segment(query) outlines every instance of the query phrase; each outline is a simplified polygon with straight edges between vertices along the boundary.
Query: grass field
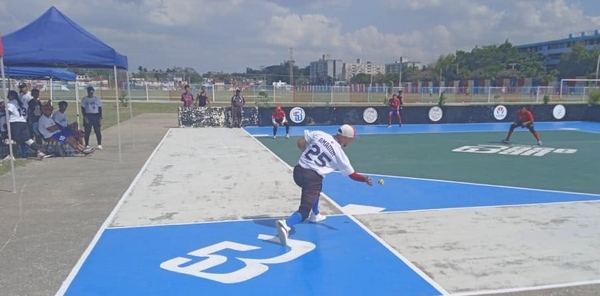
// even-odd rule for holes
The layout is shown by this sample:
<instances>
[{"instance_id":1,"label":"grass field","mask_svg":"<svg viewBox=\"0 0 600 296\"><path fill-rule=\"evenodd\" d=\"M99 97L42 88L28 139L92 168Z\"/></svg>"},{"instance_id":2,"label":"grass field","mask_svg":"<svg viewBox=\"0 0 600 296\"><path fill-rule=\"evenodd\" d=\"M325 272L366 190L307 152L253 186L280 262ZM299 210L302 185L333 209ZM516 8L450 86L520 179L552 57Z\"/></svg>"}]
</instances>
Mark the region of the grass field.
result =
<instances>
[{"instance_id":1,"label":"grass field","mask_svg":"<svg viewBox=\"0 0 600 296\"><path fill-rule=\"evenodd\" d=\"M135 102L131 105L133 116L146 113L177 113L177 107L179 107L181 103L180 102L166 103L157 103ZM115 102L103 102L103 122L102 129L108 128L117 124L117 107ZM77 120L77 116L76 107L74 102L70 102L67 111L69 121L74 122ZM119 106L119 114L121 122L128 120L130 117L130 110L129 106ZM10 163L9 161L0 161L0 177L11 170ZM16 167L25 165L29 160L20 159L14 162ZM83 117L80 118L80 123L83 123ZM58 107L55 103L55 111ZM92 134L91 138L95 137Z\"/></svg>"}]
</instances>

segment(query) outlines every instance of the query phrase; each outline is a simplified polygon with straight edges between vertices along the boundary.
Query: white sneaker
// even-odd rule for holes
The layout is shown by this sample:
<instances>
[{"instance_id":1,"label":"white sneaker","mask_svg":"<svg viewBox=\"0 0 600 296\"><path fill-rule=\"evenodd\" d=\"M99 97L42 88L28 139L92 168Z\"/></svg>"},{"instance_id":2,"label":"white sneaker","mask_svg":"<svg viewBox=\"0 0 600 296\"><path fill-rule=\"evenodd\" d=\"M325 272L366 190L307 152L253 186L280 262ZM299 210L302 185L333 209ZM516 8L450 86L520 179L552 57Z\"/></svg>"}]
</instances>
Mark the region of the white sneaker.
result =
<instances>
[{"instance_id":1,"label":"white sneaker","mask_svg":"<svg viewBox=\"0 0 600 296\"><path fill-rule=\"evenodd\" d=\"M90 147L91 146L87 145L86 144L85 149L90 149Z\"/></svg>"},{"instance_id":2,"label":"white sneaker","mask_svg":"<svg viewBox=\"0 0 600 296\"><path fill-rule=\"evenodd\" d=\"M322 221L326 219L326 216L321 214L320 213L315 215L315 214L311 212L311 213L308 220L312 223L317 223Z\"/></svg>"},{"instance_id":3,"label":"white sneaker","mask_svg":"<svg viewBox=\"0 0 600 296\"><path fill-rule=\"evenodd\" d=\"M97 150L102 150L103 149L102 145L98 145L97 148Z\"/></svg>"},{"instance_id":4,"label":"white sneaker","mask_svg":"<svg viewBox=\"0 0 600 296\"><path fill-rule=\"evenodd\" d=\"M537 142L539 146L542 146L542 142L543 141L539 140Z\"/></svg>"},{"instance_id":5,"label":"white sneaker","mask_svg":"<svg viewBox=\"0 0 600 296\"><path fill-rule=\"evenodd\" d=\"M46 157L47 155L42 152L38 152L37 155L37 159L39 160L43 160L44 158L48 158Z\"/></svg>"},{"instance_id":6,"label":"white sneaker","mask_svg":"<svg viewBox=\"0 0 600 296\"><path fill-rule=\"evenodd\" d=\"M288 138L290 138L289 134L286 134L286 138L290 139Z\"/></svg>"},{"instance_id":7,"label":"white sneaker","mask_svg":"<svg viewBox=\"0 0 600 296\"><path fill-rule=\"evenodd\" d=\"M273 139L276 139L276 135L275 136L274 134Z\"/></svg>"},{"instance_id":8,"label":"white sneaker","mask_svg":"<svg viewBox=\"0 0 600 296\"><path fill-rule=\"evenodd\" d=\"M278 236L281 244L285 246L287 246L287 239L291 228L287 226L285 220L277 220L276 223L276 228L278 232Z\"/></svg>"}]
</instances>

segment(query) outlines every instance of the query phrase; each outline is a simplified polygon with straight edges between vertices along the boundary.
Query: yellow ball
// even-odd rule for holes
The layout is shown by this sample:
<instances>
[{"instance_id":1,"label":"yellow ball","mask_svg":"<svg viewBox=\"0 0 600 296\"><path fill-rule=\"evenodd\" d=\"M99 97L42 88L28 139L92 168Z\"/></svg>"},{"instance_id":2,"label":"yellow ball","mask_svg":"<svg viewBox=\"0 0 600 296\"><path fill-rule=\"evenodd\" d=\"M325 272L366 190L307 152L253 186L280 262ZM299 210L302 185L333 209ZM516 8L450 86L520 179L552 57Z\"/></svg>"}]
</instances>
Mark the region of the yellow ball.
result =
<instances>
[{"instance_id":1,"label":"yellow ball","mask_svg":"<svg viewBox=\"0 0 600 296\"><path fill-rule=\"evenodd\" d=\"M378 182L379 185L384 185L384 180L382 179L381 178Z\"/></svg>"}]
</instances>

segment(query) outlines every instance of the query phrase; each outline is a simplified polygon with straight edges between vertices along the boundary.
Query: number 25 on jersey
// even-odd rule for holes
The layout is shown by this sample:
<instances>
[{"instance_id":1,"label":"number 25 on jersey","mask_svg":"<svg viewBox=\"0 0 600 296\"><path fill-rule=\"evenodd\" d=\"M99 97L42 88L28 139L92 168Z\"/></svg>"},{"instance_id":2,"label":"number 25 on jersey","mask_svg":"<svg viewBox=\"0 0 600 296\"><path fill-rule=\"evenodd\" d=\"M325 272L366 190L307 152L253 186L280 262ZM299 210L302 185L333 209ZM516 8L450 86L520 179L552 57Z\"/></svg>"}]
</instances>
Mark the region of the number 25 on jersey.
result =
<instances>
[{"instance_id":1,"label":"number 25 on jersey","mask_svg":"<svg viewBox=\"0 0 600 296\"><path fill-rule=\"evenodd\" d=\"M322 152L320 147L317 145L312 145L310 150L309 150L303 155L309 160L314 161L315 164L321 167L325 167L328 163L332 161L330 157L324 152ZM315 159L314 160L311 156L311 155L317 158Z\"/></svg>"}]
</instances>

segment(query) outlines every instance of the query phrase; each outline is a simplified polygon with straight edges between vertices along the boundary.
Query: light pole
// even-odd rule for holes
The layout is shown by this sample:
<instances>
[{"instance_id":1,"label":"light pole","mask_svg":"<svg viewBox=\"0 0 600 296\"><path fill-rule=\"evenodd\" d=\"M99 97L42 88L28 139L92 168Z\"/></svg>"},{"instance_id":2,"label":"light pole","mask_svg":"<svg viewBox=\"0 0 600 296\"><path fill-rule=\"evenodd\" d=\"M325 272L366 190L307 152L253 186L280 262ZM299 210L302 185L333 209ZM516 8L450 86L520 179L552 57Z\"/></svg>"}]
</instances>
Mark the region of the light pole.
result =
<instances>
[{"instance_id":1,"label":"light pole","mask_svg":"<svg viewBox=\"0 0 600 296\"><path fill-rule=\"evenodd\" d=\"M596 72L595 75L595 79L598 80L598 77L600 65L600 53L597 60ZM598 82L599 81L596 81L596 85Z\"/></svg>"},{"instance_id":2,"label":"light pole","mask_svg":"<svg viewBox=\"0 0 600 296\"><path fill-rule=\"evenodd\" d=\"M402 78L403 62L403 58L401 55L400 59L399 72L399 79L398 83L399 87L399 93L402 89Z\"/></svg>"}]
</instances>

